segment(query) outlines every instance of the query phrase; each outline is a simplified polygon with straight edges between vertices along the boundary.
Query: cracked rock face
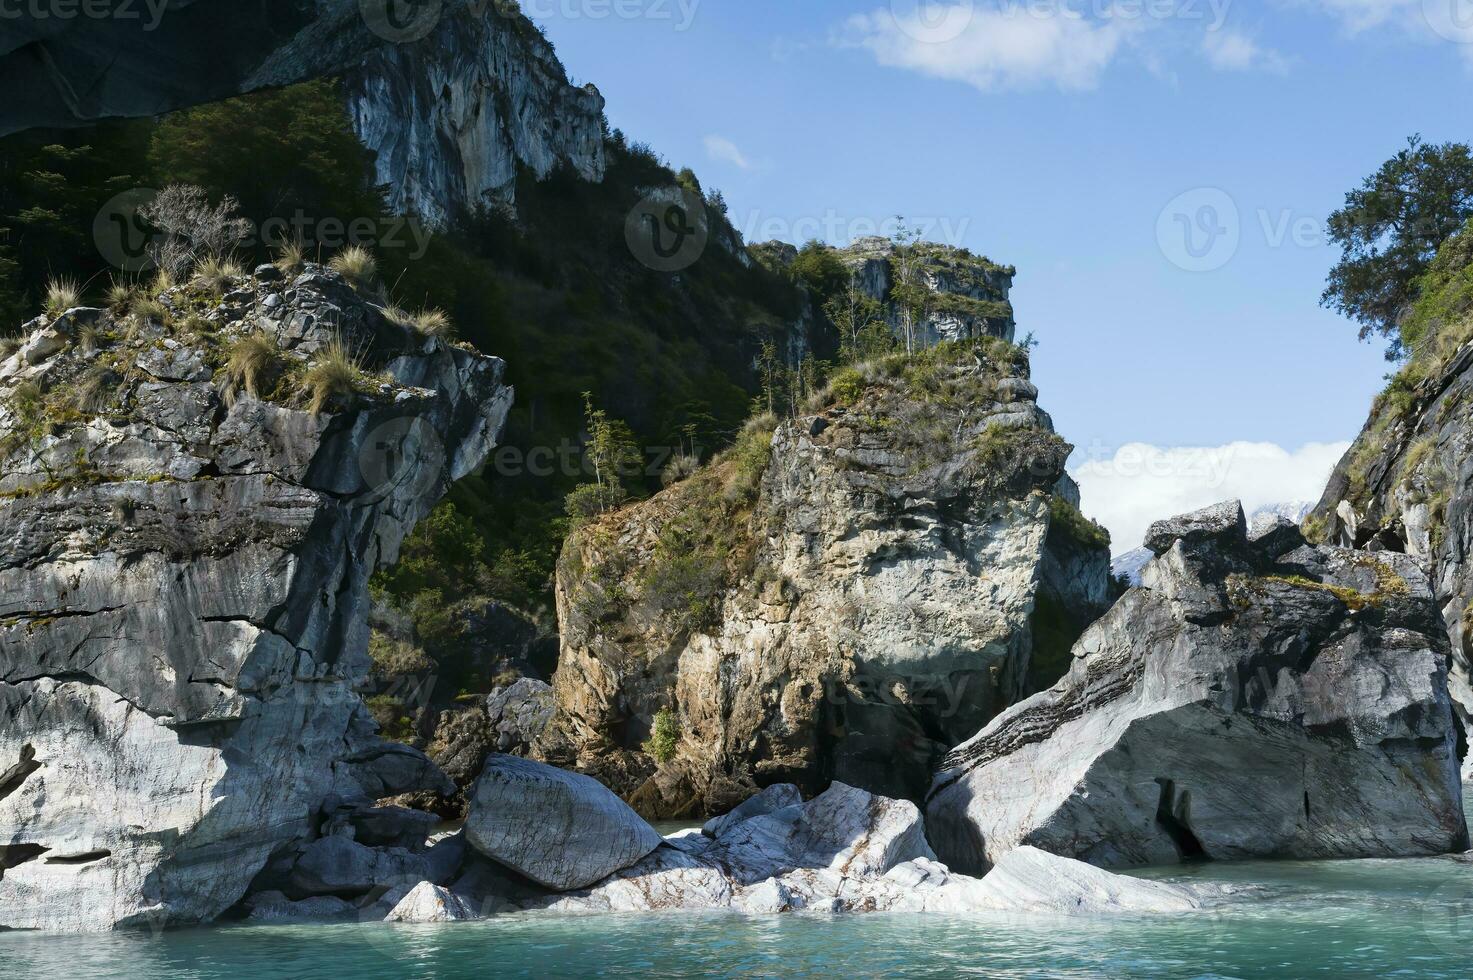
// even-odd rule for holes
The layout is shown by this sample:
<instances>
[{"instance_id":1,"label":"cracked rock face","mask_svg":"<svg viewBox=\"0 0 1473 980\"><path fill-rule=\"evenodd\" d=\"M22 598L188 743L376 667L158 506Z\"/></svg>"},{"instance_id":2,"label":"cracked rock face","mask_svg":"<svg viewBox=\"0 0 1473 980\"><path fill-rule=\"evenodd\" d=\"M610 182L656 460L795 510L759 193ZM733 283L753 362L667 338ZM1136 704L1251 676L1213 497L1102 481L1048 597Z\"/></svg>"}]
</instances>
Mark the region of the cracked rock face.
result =
<instances>
[{"instance_id":1,"label":"cracked rock face","mask_svg":"<svg viewBox=\"0 0 1473 980\"><path fill-rule=\"evenodd\" d=\"M835 779L890 797L920 799L939 757L1026 693L1040 605L1045 595L1077 613L1100 610L1107 599L1108 557L1103 544L1078 543L1054 518L1078 500L1063 466L1070 450L1035 403L1024 352L998 340L941 348L910 367L890 365L820 412L780 424L769 442L753 434L743 448L648 501L603 518L569 538L557 575L562 654L553 684L559 712L539 743L545 759L598 776L650 818L703 816L724 811L768 784L790 781L813 794ZM680 733L668 758L656 760L644 747L662 711ZM751 480L751 503L712 504L741 499L743 478Z\"/></svg>"},{"instance_id":2,"label":"cracked rock face","mask_svg":"<svg viewBox=\"0 0 1473 980\"><path fill-rule=\"evenodd\" d=\"M1332 543L1376 552L1395 551L1410 555L1424 565L1453 646L1452 692L1464 724L1473 728L1473 419L1468 406L1473 403L1473 345L1465 345L1411 390L1405 410L1397 412L1393 401L1379 400L1359 438L1336 468L1310 520ZM1472 763L1464 771L1464 780L1473 783Z\"/></svg>"},{"instance_id":3,"label":"cracked rock face","mask_svg":"<svg viewBox=\"0 0 1473 980\"><path fill-rule=\"evenodd\" d=\"M133 312L78 309L34 325L29 343L0 366L0 600L0 926L76 930L208 921L236 902L266 861L312 836L324 800L369 799L449 785L419 752L381 742L356 692L367 676L367 582L376 567L395 560L401 540L454 480L478 464L495 444L511 401L500 361L422 337L392 322L339 277L310 265L290 282L268 267L229 285L222 300L195 284L174 289ZM364 368L316 414L306 410L296 390L335 338L359 354ZM229 354L247 336L265 340L270 362L252 385L272 401L222 389Z\"/></svg>"},{"instance_id":4,"label":"cracked rock face","mask_svg":"<svg viewBox=\"0 0 1473 980\"><path fill-rule=\"evenodd\" d=\"M1160 554L1144 571L1143 582L1086 631L1074 648L1074 666L1057 685L1011 708L945 758L926 806L930 840L944 862L963 871L980 872L1023 844L1104 866L1171 863L1184 859L1389 857L1446 853L1468 847L1458 776L1459 754L1466 749L1448 695L1448 647L1425 580L1408 556L1287 545L1284 530L1249 541L1240 508L1215 508L1151 528L1151 547Z\"/></svg>"}]
</instances>

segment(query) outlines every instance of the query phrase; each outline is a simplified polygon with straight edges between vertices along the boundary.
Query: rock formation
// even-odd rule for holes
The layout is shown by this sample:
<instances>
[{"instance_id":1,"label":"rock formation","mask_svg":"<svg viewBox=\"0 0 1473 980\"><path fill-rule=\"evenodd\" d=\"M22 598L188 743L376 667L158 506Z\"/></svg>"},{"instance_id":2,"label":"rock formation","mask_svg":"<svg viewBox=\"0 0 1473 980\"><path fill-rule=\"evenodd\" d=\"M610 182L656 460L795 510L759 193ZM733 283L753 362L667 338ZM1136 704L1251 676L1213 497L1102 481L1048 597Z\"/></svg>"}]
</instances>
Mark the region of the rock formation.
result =
<instances>
[{"instance_id":1,"label":"rock formation","mask_svg":"<svg viewBox=\"0 0 1473 980\"><path fill-rule=\"evenodd\" d=\"M396 213L414 213L437 228L477 206L511 203L519 166L541 177L563 165L588 180L600 180L604 168L602 98L592 86L573 87L547 41L513 3L455 0L415 5L388 0L268 0L252 4L172 0L155 15L156 4L129 4L135 16L8 18L0 47L0 83L11 106L0 122L0 135L26 128L75 125L109 117L147 116L314 78L342 76L357 134L377 156L377 174ZM229 39L203 44L201 38Z\"/></svg>"},{"instance_id":2,"label":"rock formation","mask_svg":"<svg viewBox=\"0 0 1473 980\"><path fill-rule=\"evenodd\" d=\"M453 788L422 753L380 741L356 691L367 675L367 582L449 485L479 464L495 444L511 400L500 362L403 327L333 272L310 265L287 278L271 266L218 284L197 280L156 295L121 295L111 310L77 309L29 324L29 338L0 368L0 611L0 926L78 930L208 921L236 902L267 862L292 856L333 809L407 792Z\"/></svg>"},{"instance_id":3,"label":"rock formation","mask_svg":"<svg viewBox=\"0 0 1473 980\"><path fill-rule=\"evenodd\" d=\"M1473 726L1473 413L1473 342L1450 350L1431 367L1409 366L1422 376L1421 380L1379 398L1363 431L1336 469L1308 524L1311 532L1335 544L1372 551L1406 553L1425 567L1453 648L1451 688L1465 726ZM1473 782L1473 766L1464 777Z\"/></svg>"},{"instance_id":4,"label":"rock formation","mask_svg":"<svg viewBox=\"0 0 1473 980\"><path fill-rule=\"evenodd\" d=\"M1468 847L1458 776L1459 754L1467 750L1448 701L1448 645L1419 567L1407 556L1309 547L1289 521L1263 527L1250 540L1239 505L1234 503L1153 525L1146 542L1157 555L1136 587L1079 638L1071 670L1057 685L1009 709L945 759L927 803L928 831L941 860L962 871L981 871L1023 844L1105 866L1259 857L1334 858L1439 854Z\"/></svg>"},{"instance_id":5,"label":"rock formation","mask_svg":"<svg viewBox=\"0 0 1473 980\"><path fill-rule=\"evenodd\" d=\"M1031 661L1059 673L1041 654L1041 637L1064 633L1063 653L1080 629L1057 609L1087 618L1100 611L1108 595L1108 554L1101 532L1078 515L1076 490L1063 470L1070 449L1035 403L1025 350L987 337L839 374L820 408L768 431L752 428L717 462L650 500L592 522L569 538L557 581L563 652L553 684L559 712L539 744L543 758L596 775L650 816L720 813L767 784L789 781L815 793L834 779L890 796L920 798L936 760L1028 690ZM647 745L656 720L680 733L668 746Z\"/></svg>"}]
</instances>

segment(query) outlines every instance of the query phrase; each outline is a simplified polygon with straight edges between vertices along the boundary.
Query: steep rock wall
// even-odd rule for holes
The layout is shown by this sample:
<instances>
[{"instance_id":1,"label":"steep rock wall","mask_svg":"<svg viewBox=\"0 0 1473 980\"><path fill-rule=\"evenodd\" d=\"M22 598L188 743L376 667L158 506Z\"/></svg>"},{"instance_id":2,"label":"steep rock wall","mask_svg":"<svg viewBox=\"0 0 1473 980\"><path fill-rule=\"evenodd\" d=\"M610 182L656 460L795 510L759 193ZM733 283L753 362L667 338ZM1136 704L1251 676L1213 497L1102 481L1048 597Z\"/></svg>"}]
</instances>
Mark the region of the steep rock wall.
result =
<instances>
[{"instance_id":1,"label":"steep rock wall","mask_svg":"<svg viewBox=\"0 0 1473 980\"><path fill-rule=\"evenodd\" d=\"M718 813L760 786L790 780L817 792L832 778L902 798L923 793L933 761L1025 693L1034 642L1032 626L1060 510L1075 492L1063 469L1070 449L1036 405L1024 350L986 338L839 375L824 408L766 431L752 430L712 466L646 502L596 521L571 537L560 563L557 583L563 652L553 684L559 712L540 744L545 757L596 774L652 816ZM1056 566L1096 565L1092 572L1049 577L1073 609L1101 611L1107 600L1108 549L1098 542L1071 545ZM663 716L680 734L662 761L643 746L654 721Z\"/></svg>"}]
</instances>

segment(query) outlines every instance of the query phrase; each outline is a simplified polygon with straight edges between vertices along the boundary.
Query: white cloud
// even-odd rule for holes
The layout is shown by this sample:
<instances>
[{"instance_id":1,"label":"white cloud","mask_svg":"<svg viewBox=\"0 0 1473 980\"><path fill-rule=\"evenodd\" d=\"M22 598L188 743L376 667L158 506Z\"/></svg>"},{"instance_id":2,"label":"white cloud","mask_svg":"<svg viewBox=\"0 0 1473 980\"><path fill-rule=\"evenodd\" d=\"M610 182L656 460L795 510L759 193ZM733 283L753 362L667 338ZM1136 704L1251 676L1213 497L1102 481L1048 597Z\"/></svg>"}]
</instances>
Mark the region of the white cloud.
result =
<instances>
[{"instance_id":1,"label":"white cloud","mask_svg":"<svg viewBox=\"0 0 1473 980\"><path fill-rule=\"evenodd\" d=\"M1110 529L1116 555L1139 547L1151 522L1231 499L1240 499L1248 513L1264 505L1318 500L1336 463L1349 447L1349 443L1309 444L1291 452L1276 444L1239 442L1205 448L1179 447L1163 448L1140 443L1122 446L1111 459L1087 461L1072 472L1081 487L1083 511Z\"/></svg>"},{"instance_id":2,"label":"white cloud","mask_svg":"<svg viewBox=\"0 0 1473 980\"><path fill-rule=\"evenodd\" d=\"M704 142L707 153L714 160L731 164L743 170L752 170L752 165L735 143L728 139L717 135L710 135L705 138Z\"/></svg>"},{"instance_id":3,"label":"white cloud","mask_svg":"<svg viewBox=\"0 0 1473 980\"><path fill-rule=\"evenodd\" d=\"M880 65L914 71L931 77L967 83L984 92L1053 86L1066 91L1092 90L1141 22L1114 18L1094 19L1022 4L983 9L967 2L951 6L919 5L907 14L887 9L851 17L836 40L839 45L867 49Z\"/></svg>"},{"instance_id":4,"label":"white cloud","mask_svg":"<svg viewBox=\"0 0 1473 980\"><path fill-rule=\"evenodd\" d=\"M1202 47L1209 64L1219 71L1247 71L1260 70L1278 74L1287 73L1289 65L1288 59L1276 51L1262 47L1251 37L1241 32L1226 29L1204 33Z\"/></svg>"},{"instance_id":5,"label":"white cloud","mask_svg":"<svg viewBox=\"0 0 1473 980\"><path fill-rule=\"evenodd\" d=\"M1465 61L1473 67L1473 3L1468 0L1300 0L1338 20L1348 34L1357 35L1374 30L1394 30L1419 39L1435 42L1451 42L1458 45Z\"/></svg>"}]
</instances>

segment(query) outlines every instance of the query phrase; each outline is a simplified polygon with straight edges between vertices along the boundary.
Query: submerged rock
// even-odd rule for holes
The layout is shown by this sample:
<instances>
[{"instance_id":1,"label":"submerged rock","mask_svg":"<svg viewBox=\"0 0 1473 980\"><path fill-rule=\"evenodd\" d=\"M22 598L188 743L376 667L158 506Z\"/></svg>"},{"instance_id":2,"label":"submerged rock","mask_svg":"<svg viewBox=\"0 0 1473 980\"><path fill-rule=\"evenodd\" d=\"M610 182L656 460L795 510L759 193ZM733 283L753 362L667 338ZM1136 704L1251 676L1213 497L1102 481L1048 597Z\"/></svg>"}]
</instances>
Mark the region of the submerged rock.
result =
<instances>
[{"instance_id":1,"label":"submerged rock","mask_svg":"<svg viewBox=\"0 0 1473 980\"><path fill-rule=\"evenodd\" d=\"M1036 672L1058 676L1071 639L1106 604L1109 588L1107 539L1077 513L1077 491L1063 469L1069 448L1034 401L1025 351L997 339L938 348L839 377L823 410L782 423L771 435L755 427L726 456L653 498L593 522L570 537L559 564L557 587L563 649L553 686L559 712L537 745L542 759L596 775L649 817L703 817L728 810L766 785L788 781L813 794L835 779L888 797L920 799L941 756L1027 692ZM657 721L678 737L658 758L646 748Z\"/></svg>"},{"instance_id":2,"label":"submerged rock","mask_svg":"<svg viewBox=\"0 0 1473 980\"><path fill-rule=\"evenodd\" d=\"M1105 866L1166 863L1189 859L1380 857L1437 854L1468 846L1458 778L1459 735L1448 698L1448 647L1421 571L1407 556L1304 547L1278 558L1247 541L1240 510L1217 507L1154 527L1151 547L1162 554L1143 571L1144 586L1131 591L1079 639L1073 668L1056 686L1008 710L946 758L926 806L930 839L944 861L965 871L982 871L1024 844Z\"/></svg>"},{"instance_id":3,"label":"submerged rock","mask_svg":"<svg viewBox=\"0 0 1473 980\"><path fill-rule=\"evenodd\" d=\"M377 567L395 561L401 540L455 479L471 471L494 446L512 398L500 362L400 327L338 275L311 264L288 285L237 278L217 301L199 283L174 288L130 315L73 311L55 325L67 342L34 361L12 356L0 368L0 639L0 848L0 926L76 930L208 921L238 901L266 862L311 839L328 801L363 800L450 785L423 753L381 742L357 692L367 677L367 581ZM296 383L336 340L359 353L363 368L312 413ZM244 344L258 345L259 363L249 382L228 382L226 365ZM171 368L144 355L171 350Z\"/></svg>"},{"instance_id":4,"label":"submerged rock","mask_svg":"<svg viewBox=\"0 0 1473 980\"><path fill-rule=\"evenodd\" d=\"M640 860L661 844L661 836L622 801L594 779L512 756L492 755L472 792L465 833L470 844L480 853L555 891L582 888Z\"/></svg>"}]
</instances>

